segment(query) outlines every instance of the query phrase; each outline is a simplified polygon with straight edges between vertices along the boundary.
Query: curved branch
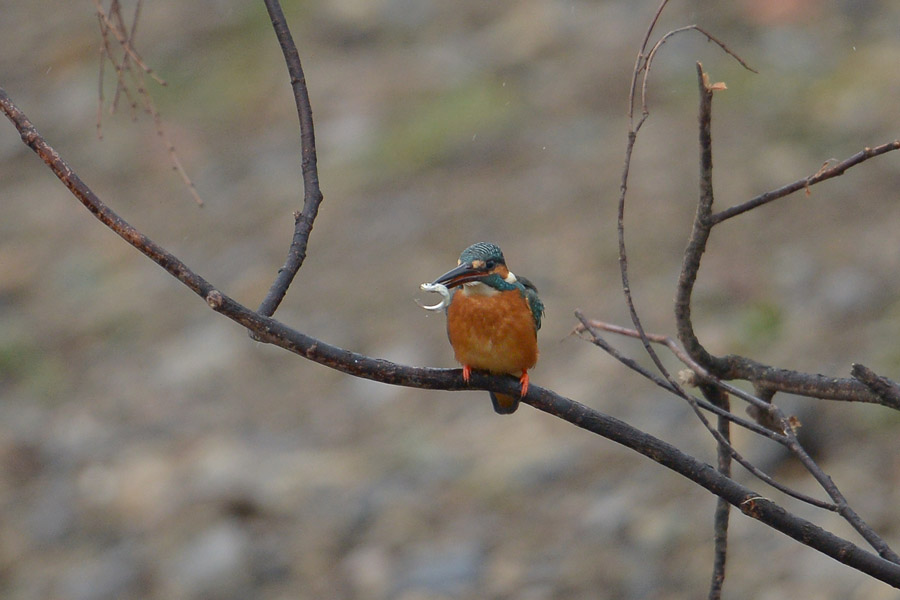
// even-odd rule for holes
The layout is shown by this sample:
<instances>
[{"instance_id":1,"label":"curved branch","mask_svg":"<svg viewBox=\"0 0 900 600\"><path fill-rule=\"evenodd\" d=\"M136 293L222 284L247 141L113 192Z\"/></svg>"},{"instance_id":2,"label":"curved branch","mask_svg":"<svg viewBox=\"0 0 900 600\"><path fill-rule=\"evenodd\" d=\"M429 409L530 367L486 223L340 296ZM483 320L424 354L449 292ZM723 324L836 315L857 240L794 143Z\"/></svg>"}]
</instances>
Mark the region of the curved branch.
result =
<instances>
[{"instance_id":1,"label":"curved branch","mask_svg":"<svg viewBox=\"0 0 900 600\"><path fill-rule=\"evenodd\" d=\"M630 286L624 227L625 206L631 159L638 132L650 114L647 105L647 88L651 66L658 51L670 38L680 33L693 30L699 32L750 71L756 73L745 61L721 41L697 25L691 25L670 31L661 37L647 53L649 41L668 0L662 0L646 32L633 69L630 87L628 112L629 126L624 165L622 170L617 215L617 228L620 271L624 296L632 322L640 336L645 351L665 380L683 397L688 397L665 368L651 345L636 309ZM635 124L634 113L639 77L641 81L641 117Z\"/></svg>"},{"instance_id":2,"label":"curved branch","mask_svg":"<svg viewBox=\"0 0 900 600\"><path fill-rule=\"evenodd\" d=\"M285 261L265 298L260 305L258 311L262 314L269 316L274 314L305 259L309 237L323 197L319 186L314 128L310 100L299 55L278 0L264 0L268 11L289 72L299 119L301 136L301 168L304 186L304 205L302 211L294 213L295 227L291 244Z\"/></svg>"},{"instance_id":3,"label":"curved branch","mask_svg":"<svg viewBox=\"0 0 900 600\"><path fill-rule=\"evenodd\" d=\"M668 0L662 0L649 25L636 59L630 84L628 113L629 127L626 145L624 162L620 179L620 191L617 206L617 238L619 265L624 297L630 316L645 351L670 388L680 396L685 397L686 393L667 370L650 343L635 305L630 282L627 247L625 240L625 219L626 199L631 166L631 160L639 131L649 116L646 101L646 87L653 56L661 41L657 43L649 54L645 54L650 39ZM635 124L634 113L638 83L643 70L643 75L641 99L642 117ZM672 35L671 31L663 39Z\"/></svg>"},{"instance_id":4,"label":"curved branch","mask_svg":"<svg viewBox=\"0 0 900 600\"><path fill-rule=\"evenodd\" d=\"M722 359L711 355L700 342L694 332L691 317L691 297L702 257L705 251L712 226L709 221L714 200L712 177L711 110L713 91L709 85L701 63L696 64L700 95L699 124L700 166L700 195L692 229L684 256L676 291L675 306L675 317L678 337L687 353L695 360L716 376L722 378L724 368Z\"/></svg>"},{"instance_id":5,"label":"curved branch","mask_svg":"<svg viewBox=\"0 0 900 600\"><path fill-rule=\"evenodd\" d=\"M132 227L101 201L36 130L27 118L13 103L4 90L0 87L0 108L16 127L25 143L34 150L78 200L104 224L204 299L211 308L252 331L262 340L276 345L311 360L342 372L380 382L417 388L450 390L477 389L513 394L518 392L518 381L513 377L496 377L473 371L469 386L463 380L460 369L440 369L406 366L344 350L301 333L272 318L253 311L220 292L176 257ZM744 513L841 562L900 589L900 565L892 563L797 516L718 472L711 466L688 455L671 445L623 422L533 384L523 400L534 407L634 450L691 480L740 509Z\"/></svg>"}]
</instances>

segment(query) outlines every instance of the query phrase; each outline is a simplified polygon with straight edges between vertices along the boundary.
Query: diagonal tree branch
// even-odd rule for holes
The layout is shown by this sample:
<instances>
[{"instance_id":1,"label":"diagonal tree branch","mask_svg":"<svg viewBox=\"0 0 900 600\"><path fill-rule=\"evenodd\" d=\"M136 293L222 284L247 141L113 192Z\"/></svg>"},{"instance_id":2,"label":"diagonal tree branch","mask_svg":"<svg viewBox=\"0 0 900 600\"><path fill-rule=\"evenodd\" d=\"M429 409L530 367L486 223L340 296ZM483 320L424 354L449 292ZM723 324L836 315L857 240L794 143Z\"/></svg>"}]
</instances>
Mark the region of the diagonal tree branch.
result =
<instances>
[{"instance_id":1,"label":"diagonal tree branch","mask_svg":"<svg viewBox=\"0 0 900 600\"><path fill-rule=\"evenodd\" d=\"M810 186L844 174L847 170L872 158L900 149L900 140L896 140L871 148L866 148L850 157L829 167L821 169L811 176L762 194L748 201L721 211L710 216L710 224L714 225L753 209L796 192L802 189L808 190Z\"/></svg>"},{"instance_id":2,"label":"diagonal tree branch","mask_svg":"<svg viewBox=\"0 0 900 600\"><path fill-rule=\"evenodd\" d=\"M0 109L16 127L26 145L33 149L77 199L104 224L204 299L211 308L253 332L259 338L311 360L342 372L380 382L417 388L454 390L473 389L513 394L518 392L518 381L513 377L496 377L473 371L469 386L463 381L460 369L438 369L406 366L341 349L295 330L272 318L250 310L215 288L176 257L141 233L105 205L37 131L25 115L13 103L4 90L0 89ZM900 565L892 563L797 516L727 477L711 466L688 455L667 443L618 420L533 384L523 400L536 408L632 449L681 474L740 509L744 513L839 561L900 589Z\"/></svg>"}]
</instances>

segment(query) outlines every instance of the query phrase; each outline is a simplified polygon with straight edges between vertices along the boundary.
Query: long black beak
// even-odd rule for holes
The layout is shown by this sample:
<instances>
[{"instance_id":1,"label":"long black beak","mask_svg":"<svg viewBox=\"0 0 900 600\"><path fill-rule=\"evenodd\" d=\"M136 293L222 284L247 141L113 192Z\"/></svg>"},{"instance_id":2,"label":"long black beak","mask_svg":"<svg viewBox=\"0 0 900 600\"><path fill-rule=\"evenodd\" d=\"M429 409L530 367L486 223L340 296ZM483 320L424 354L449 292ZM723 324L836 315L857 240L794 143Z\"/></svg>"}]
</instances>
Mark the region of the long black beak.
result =
<instances>
[{"instance_id":1,"label":"long black beak","mask_svg":"<svg viewBox=\"0 0 900 600\"><path fill-rule=\"evenodd\" d=\"M461 263L460 265L444 274L435 280L433 284L442 284L449 288L455 287L465 283L480 280L484 273L476 269L469 263Z\"/></svg>"}]
</instances>

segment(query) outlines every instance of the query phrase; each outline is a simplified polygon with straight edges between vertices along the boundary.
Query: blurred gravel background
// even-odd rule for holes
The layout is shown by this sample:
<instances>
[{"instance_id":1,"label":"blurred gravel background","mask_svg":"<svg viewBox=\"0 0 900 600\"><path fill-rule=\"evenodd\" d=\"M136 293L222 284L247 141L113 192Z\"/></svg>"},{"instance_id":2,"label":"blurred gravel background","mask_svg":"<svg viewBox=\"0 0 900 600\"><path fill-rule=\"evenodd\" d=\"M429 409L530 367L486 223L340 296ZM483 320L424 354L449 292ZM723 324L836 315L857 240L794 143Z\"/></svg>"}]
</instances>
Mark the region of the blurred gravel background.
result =
<instances>
[{"instance_id":1,"label":"blurred gravel background","mask_svg":"<svg viewBox=\"0 0 900 600\"><path fill-rule=\"evenodd\" d=\"M100 225L63 188L3 121L0 135L0 597L12 599L468 599L695 598L705 596L711 565L714 497L649 461L525 406L510 419L493 415L487 395L406 390L352 379L257 343ZM464 246L483 239L500 243L512 269L536 281L548 308L534 382L610 413L714 462L714 445L687 409L586 343L568 337L576 307L597 318L626 324L615 253L615 207L625 138L627 85L637 49L657 2L414 0L285 1L311 91L325 201L311 238L309 258L277 316L300 330L350 349L410 364L453 366L442 317L417 308L418 285L449 269ZM145 2L136 45L169 86L149 90L207 206L196 208L146 115L131 123L126 105L103 121L104 140L96 137L98 24L90 2L0 0L0 84L92 188L120 214L226 292L255 307L284 259L301 193L296 119L285 68L261 1ZM825 162L900 137L900 5L892 1L746 0L738 2L673 2L658 31L696 23L715 33L761 72L751 75L698 35L677 36L660 53L650 87L652 116L641 134L633 164L628 215L632 284L648 329L671 334L674 287L696 197L696 59L730 88L714 100L714 139L718 206L725 207L814 172ZM855 360L896 378L900 373L900 158L895 152L833 181L741 217L714 231L695 297L698 332L714 353L742 352L772 364L846 376ZM782 398L801 419L811 447L855 507L895 548L900 546L900 416L885 409ZM898 598L894 591L738 514L733 517L726 593L729 598ZM743 453L797 489L821 495L797 464L771 445L738 432ZM859 542L838 518L789 503L790 508ZM738 469L737 477L771 498L785 500Z\"/></svg>"}]
</instances>

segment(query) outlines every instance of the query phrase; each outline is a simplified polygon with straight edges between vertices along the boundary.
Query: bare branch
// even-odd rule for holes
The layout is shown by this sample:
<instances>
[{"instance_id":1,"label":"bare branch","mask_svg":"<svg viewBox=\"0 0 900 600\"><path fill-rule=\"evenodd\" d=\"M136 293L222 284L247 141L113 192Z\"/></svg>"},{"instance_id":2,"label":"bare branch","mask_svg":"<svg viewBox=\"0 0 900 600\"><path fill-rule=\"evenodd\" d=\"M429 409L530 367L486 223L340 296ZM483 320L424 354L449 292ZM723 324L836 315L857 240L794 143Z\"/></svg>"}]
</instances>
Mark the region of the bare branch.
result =
<instances>
[{"instance_id":1,"label":"bare branch","mask_svg":"<svg viewBox=\"0 0 900 600\"><path fill-rule=\"evenodd\" d=\"M811 176L762 194L748 201L711 215L710 220L711 226L773 201L782 198L802 189L806 189L815 184L844 174L847 170L872 158L900 149L900 140L896 140L871 148L867 147L850 157L830 167L820 169Z\"/></svg>"},{"instance_id":2,"label":"bare branch","mask_svg":"<svg viewBox=\"0 0 900 600\"><path fill-rule=\"evenodd\" d=\"M305 259L309 237L323 197L319 186L314 128L310 101L304 74L297 49L292 37L278 0L264 0L288 68L300 124L301 142L301 169L304 187L304 203L302 211L294 212L295 226L292 240L287 257L269 291L258 308L259 313L270 317L277 309Z\"/></svg>"},{"instance_id":3,"label":"bare branch","mask_svg":"<svg viewBox=\"0 0 900 600\"><path fill-rule=\"evenodd\" d=\"M721 359L717 359L707 352L694 333L691 318L691 297L702 257L704 253L711 229L709 221L714 200L712 181L711 115L712 93L700 62L696 63L700 97L699 122L700 168L700 194L693 226L684 255L682 267L676 291L675 306L675 317L678 337L688 354L707 369L716 375L721 377Z\"/></svg>"}]
</instances>

